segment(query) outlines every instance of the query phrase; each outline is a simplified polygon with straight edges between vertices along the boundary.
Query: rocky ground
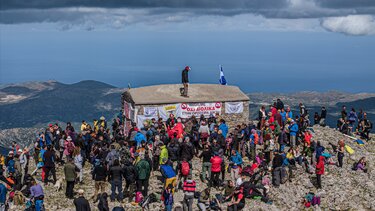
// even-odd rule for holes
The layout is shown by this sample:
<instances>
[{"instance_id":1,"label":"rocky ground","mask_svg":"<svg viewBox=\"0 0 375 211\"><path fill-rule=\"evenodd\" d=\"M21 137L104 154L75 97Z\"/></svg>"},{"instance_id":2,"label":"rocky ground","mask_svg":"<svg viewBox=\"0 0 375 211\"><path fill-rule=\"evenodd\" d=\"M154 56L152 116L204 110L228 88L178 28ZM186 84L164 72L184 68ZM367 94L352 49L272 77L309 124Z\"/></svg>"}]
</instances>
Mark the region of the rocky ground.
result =
<instances>
[{"instance_id":1,"label":"rocky ground","mask_svg":"<svg viewBox=\"0 0 375 211\"><path fill-rule=\"evenodd\" d=\"M375 196L375 174L372 170L373 162L375 158L375 144L371 141L361 146L333 129L314 126L314 139L320 140L327 149L330 149L330 142L336 144L338 140L342 139L355 150L354 154L350 156L346 153L344 159L344 168L341 169L333 165L326 166L326 173L322 178L323 189L319 190L314 189L315 175L306 174L301 166L298 166L291 181L284 184L278 188L270 187L270 197L273 202L273 205L266 204L258 200L253 200L247 199L245 210L300 210L305 208L301 202L306 193L312 190L316 193L321 196L321 206L313 209L332 210L375 210L375 202L373 199ZM44 186L45 192L45 206L47 210L74 210L73 200L65 199L64 190L57 191L53 186ZM75 192L80 188L84 189L86 198L88 198L93 195L94 187L94 183L91 179L89 165L84 170L84 184L75 186ZM370 171L367 173L359 172L355 172L351 170L352 164L363 156L367 157ZM193 165L195 169L193 172L193 178L198 182L197 189L199 192L208 186L199 180L199 175L201 166L199 159L193 159ZM161 182L156 179L161 173L155 172L151 179L149 193L156 192L160 193L162 187ZM175 195L175 207L181 205L183 195L182 191L178 191ZM141 210L139 206L134 206L126 200L126 203L122 204L127 210ZM150 207L151 210L162 210L162 203L153 203ZM62 167L58 167L58 178L63 177ZM90 199L90 203L93 210L97 210L97 205ZM109 202L110 209L120 204ZM12 207L12 210L21 210L21 207ZM195 200L194 206L194 210L198 210ZM110 193L110 186L107 186L107 192ZM222 210L226 210L225 203ZM213 190L212 192L216 193L219 191Z\"/></svg>"}]
</instances>

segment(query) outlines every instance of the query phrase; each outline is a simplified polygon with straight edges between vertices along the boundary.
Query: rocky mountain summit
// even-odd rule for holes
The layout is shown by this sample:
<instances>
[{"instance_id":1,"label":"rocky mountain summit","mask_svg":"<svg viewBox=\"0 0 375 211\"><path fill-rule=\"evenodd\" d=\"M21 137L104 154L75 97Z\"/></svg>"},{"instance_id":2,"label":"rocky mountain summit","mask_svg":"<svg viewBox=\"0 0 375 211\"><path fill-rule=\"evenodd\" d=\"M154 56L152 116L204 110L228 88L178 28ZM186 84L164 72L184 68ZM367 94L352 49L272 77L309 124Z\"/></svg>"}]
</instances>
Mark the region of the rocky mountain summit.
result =
<instances>
[{"instance_id":1,"label":"rocky mountain summit","mask_svg":"<svg viewBox=\"0 0 375 211\"><path fill-rule=\"evenodd\" d=\"M375 159L375 144L371 141L362 145L358 145L354 140L347 137L335 130L327 127L313 126L313 139L320 141L327 151L332 150L330 143L336 145L339 140L344 139L346 144L355 150L354 154L350 155L345 153L343 168L339 168L335 165L326 165L326 172L322 177L322 189L317 190L314 185L316 180L315 175L306 173L304 167L297 165L297 169L293 171L294 177L288 182L282 185L278 188L270 186L269 196L273 203L267 204L258 200L254 200L246 199L246 206L244 210L300 210L304 209L302 202L304 196L311 190L321 197L321 206L312 208L318 210L375 210L375 201L373 200L375 196L375 171L373 171L373 162ZM64 190L57 191L52 185L44 186L45 192L45 206L47 210L74 210L73 201L65 198ZM84 169L84 184L78 184L75 188L75 192L80 188L85 189L85 197L90 198L94 192L94 182L91 178L90 171L90 166L86 165ZM199 177L201 166L201 162L198 158L194 158L193 163L193 178L197 183L197 191L201 191L208 186L200 181ZM149 193L160 193L162 189L162 183L157 179L160 174L159 172L154 172L150 180ZM359 160L363 156L367 157L369 171L365 173L361 171L355 171L351 170L353 163ZM142 210L140 207L131 203L126 199L122 205L127 210ZM183 192L180 190L174 194L176 207L180 206L183 199ZM150 204L150 210L162 210L162 202ZM63 167L59 166L57 172L59 178L63 177ZM118 202L109 202L110 209L121 204ZM89 199L92 210L98 210L96 205ZM194 202L194 210L198 210L197 203L197 199ZM219 193L218 189L212 189L211 194ZM12 207L11 210L20 210L22 207ZM108 183L106 191L110 194L110 187ZM222 208L226 211L226 204L222 204ZM229 180L229 174L225 175Z\"/></svg>"}]
</instances>

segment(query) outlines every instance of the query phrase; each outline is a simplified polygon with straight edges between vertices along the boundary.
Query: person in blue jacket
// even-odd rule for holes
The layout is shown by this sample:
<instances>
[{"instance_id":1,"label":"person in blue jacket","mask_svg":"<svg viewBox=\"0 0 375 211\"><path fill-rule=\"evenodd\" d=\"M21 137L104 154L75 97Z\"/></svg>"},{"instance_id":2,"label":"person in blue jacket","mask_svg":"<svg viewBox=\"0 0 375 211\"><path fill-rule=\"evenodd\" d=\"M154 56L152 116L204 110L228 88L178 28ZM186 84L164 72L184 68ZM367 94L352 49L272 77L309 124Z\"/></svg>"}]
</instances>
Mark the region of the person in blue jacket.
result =
<instances>
[{"instance_id":1,"label":"person in blue jacket","mask_svg":"<svg viewBox=\"0 0 375 211\"><path fill-rule=\"evenodd\" d=\"M291 124L289 127L290 139L290 146L292 147L296 146L296 139L299 128L298 129L298 124L293 120L292 119Z\"/></svg>"},{"instance_id":2,"label":"person in blue jacket","mask_svg":"<svg viewBox=\"0 0 375 211\"><path fill-rule=\"evenodd\" d=\"M219 130L223 131L222 132L222 134L226 139L228 131L228 127L225 122L225 120L221 119L220 121Z\"/></svg>"},{"instance_id":3,"label":"person in blue jacket","mask_svg":"<svg viewBox=\"0 0 375 211\"><path fill-rule=\"evenodd\" d=\"M135 139L137 148L140 146L141 146L141 142L144 141L146 141L146 138L141 131L138 131L134 139Z\"/></svg>"},{"instance_id":4,"label":"person in blue jacket","mask_svg":"<svg viewBox=\"0 0 375 211\"><path fill-rule=\"evenodd\" d=\"M243 162L242 158L239 152L232 150L232 156L230 157L230 161L232 165L230 170L232 181L236 181L238 179L239 175L239 171Z\"/></svg>"}]
</instances>

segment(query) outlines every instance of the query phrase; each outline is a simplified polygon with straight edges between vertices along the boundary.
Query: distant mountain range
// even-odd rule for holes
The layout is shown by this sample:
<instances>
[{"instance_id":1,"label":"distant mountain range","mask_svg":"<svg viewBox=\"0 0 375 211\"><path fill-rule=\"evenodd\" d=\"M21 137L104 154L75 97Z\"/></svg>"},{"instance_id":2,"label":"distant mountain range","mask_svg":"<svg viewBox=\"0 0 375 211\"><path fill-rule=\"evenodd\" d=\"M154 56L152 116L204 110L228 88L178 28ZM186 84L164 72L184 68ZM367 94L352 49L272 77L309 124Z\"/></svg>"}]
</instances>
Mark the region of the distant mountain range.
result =
<instances>
[{"instance_id":1,"label":"distant mountain range","mask_svg":"<svg viewBox=\"0 0 375 211\"><path fill-rule=\"evenodd\" d=\"M84 120L91 121L104 115L108 120L121 110L120 96L126 89L122 88L118 88L108 84L96 81L88 80L72 84L64 84L56 81L36 82L2 85L0 87L0 129L23 128L34 127L38 128L52 122L74 122L78 123ZM342 105L346 105L349 110L352 106L358 110L362 108L369 113L370 119L375 120L375 93L363 93L355 94L332 91L324 93L315 92L281 93L252 93L248 94L251 101L250 105L251 117L252 119L256 118L260 105L268 105L279 98L287 105L291 106L293 110L297 110L299 102L303 102L309 108L311 118L316 110L320 113L321 106L326 106L328 110L328 122L331 127L335 125Z\"/></svg>"},{"instance_id":2,"label":"distant mountain range","mask_svg":"<svg viewBox=\"0 0 375 211\"><path fill-rule=\"evenodd\" d=\"M80 122L83 120L91 121L105 115L107 119L113 117L121 108L120 96L124 89L120 89L104 83L96 81L83 81L73 84L65 84L54 81L48 81L46 82L32 82L17 84L6 85L0 88L0 114L1 118L0 125L0 129L32 127L52 122Z\"/></svg>"}]
</instances>

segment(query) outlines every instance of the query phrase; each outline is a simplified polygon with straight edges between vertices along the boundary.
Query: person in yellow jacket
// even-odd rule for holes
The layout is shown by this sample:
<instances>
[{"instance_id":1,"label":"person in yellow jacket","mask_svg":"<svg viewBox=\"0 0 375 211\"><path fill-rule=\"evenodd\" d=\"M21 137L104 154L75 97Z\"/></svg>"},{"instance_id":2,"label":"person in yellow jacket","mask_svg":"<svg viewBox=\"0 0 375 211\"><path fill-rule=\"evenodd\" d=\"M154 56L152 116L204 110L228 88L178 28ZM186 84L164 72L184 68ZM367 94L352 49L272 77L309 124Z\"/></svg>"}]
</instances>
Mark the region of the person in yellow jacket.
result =
<instances>
[{"instance_id":1,"label":"person in yellow jacket","mask_svg":"<svg viewBox=\"0 0 375 211\"><path fill-rule=\"evenodd\" d=\"M166 145L162 145L160 148L161 152L160 151L159 162L160 165L163 164L163 158L166 158L168 161L168 151Z\"/></svg>"},{"instance_id":2,"label":"person in yellow jacket","mask_svg":"<svg viewBox=\"0 0 375 211\"><path fill-rule=\"evenodd\" d=\"M5 157L4 156L0 154L0 165L5 166Z\"/></svg>"},{"instance_id":3,"label":"person in yellow jacket","mask_svg":"<svg viewBox=\"0 0 375 211\"><path fill-rule=\"evenodd\" d=\"M94 119L93 121L94 131L97 133L99 130L99 124L98 120Z\"/></svg>"},{"instance_id":4,"label":"person in yellow jacket","mask_svg":"<svg viewBox=\"0 0 375 211\"><path fill-rule=\"evenodd\" d=\"M85 120L83 120L81 126L81 132L88 130L87 129L88 124L87 123Z\"/></svg>"}]
</instances>

